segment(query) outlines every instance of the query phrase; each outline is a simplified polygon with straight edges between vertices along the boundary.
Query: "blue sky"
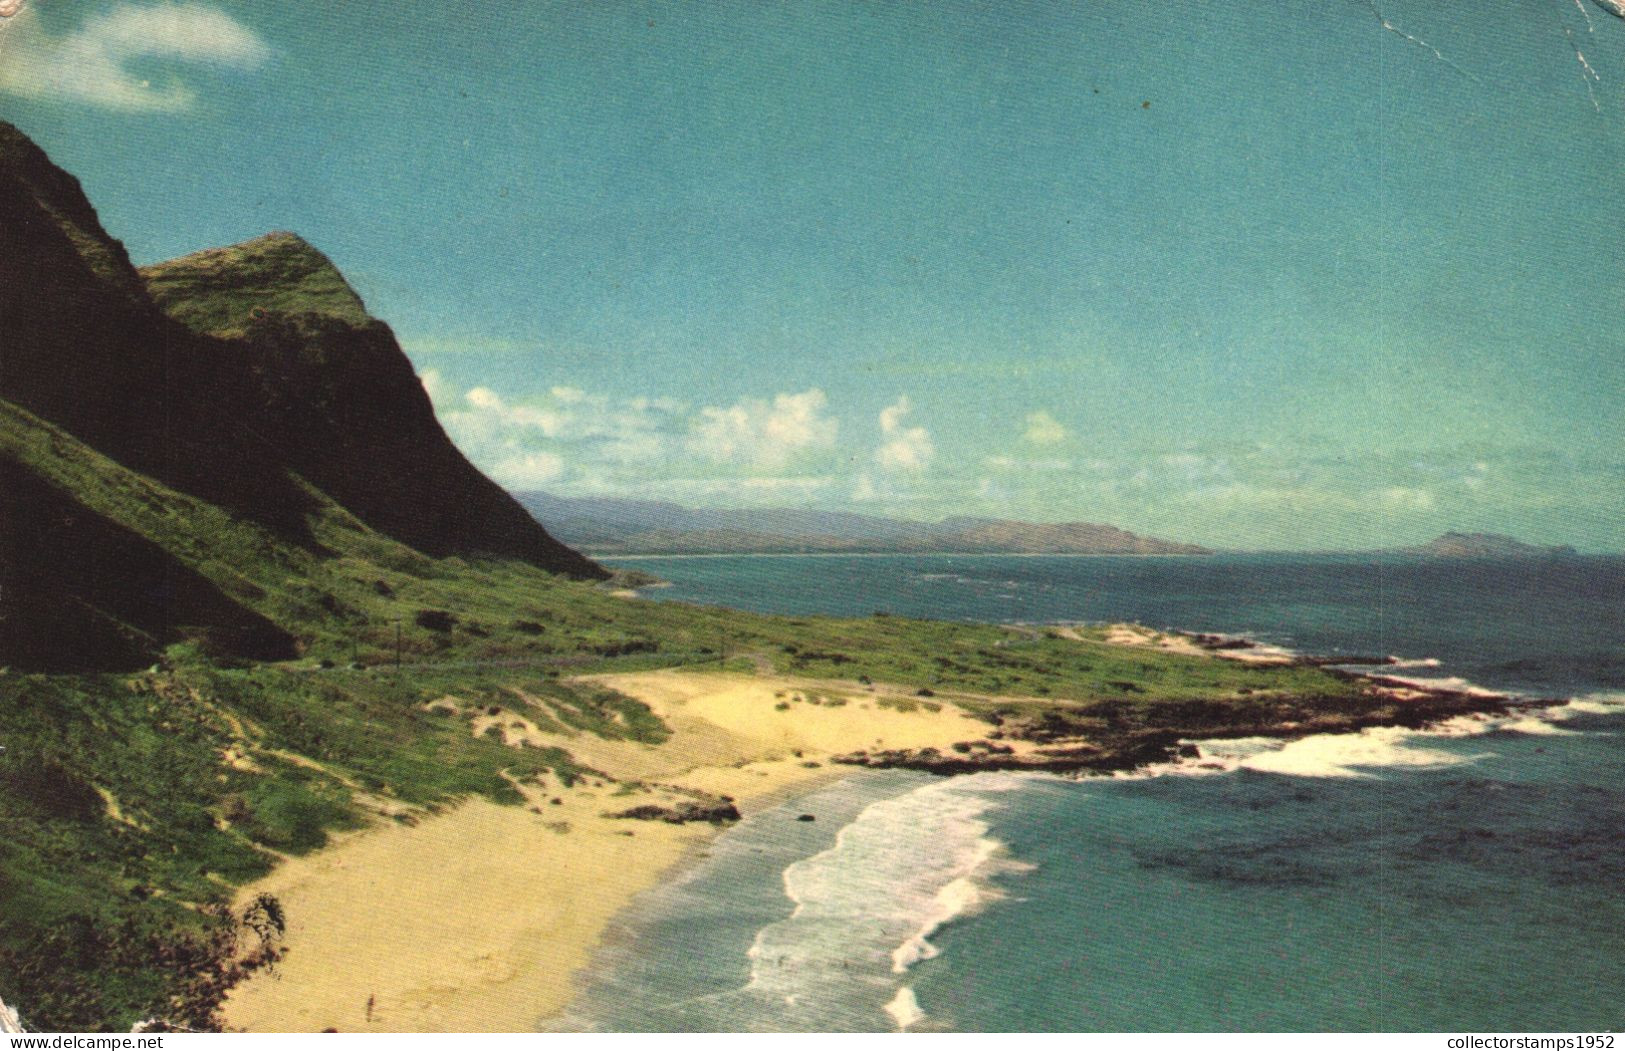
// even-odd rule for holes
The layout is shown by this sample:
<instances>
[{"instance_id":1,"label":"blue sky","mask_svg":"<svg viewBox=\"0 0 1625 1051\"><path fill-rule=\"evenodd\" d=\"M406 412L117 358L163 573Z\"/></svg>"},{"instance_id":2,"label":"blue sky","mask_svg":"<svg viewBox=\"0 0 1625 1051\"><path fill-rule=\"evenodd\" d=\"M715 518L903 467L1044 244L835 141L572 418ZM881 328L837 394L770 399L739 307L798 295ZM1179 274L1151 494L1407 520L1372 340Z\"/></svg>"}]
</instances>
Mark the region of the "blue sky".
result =
<instances>
[{"instance_id":1,"label":"blue sky","mask_svg":"<svg viewBox=\"0 0 1625 1051\"><path fill-rule=\"evenodd\" d=\"M403 341L459 446L506 485L718 505L815 505L925 518L964 513L1100 521L1210 545L1315 548L1415 542L1449 528L1494 530L1597 550L1625 550L1625 249L1618 199L1625 162L1625 24L1589 0L1488 0L1468 6L1414 2L853 4L266 3L31 0L0 28L0 109L73 171L139 263L289 228L326 250Z\"/></svg>"}]
</instances>

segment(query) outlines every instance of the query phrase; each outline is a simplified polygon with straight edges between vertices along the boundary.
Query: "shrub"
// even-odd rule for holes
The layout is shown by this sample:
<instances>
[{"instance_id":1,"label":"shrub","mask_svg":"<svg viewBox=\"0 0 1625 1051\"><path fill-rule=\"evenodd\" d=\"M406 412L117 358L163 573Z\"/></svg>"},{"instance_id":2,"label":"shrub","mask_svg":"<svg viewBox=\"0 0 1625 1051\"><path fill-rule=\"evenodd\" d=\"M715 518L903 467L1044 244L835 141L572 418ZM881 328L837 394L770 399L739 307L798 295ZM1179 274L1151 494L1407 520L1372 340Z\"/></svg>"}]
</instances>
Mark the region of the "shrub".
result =
<instances>
[{"instance_id":1,"label":"shrub","mask_svg":"<svg viewBox=\"0 0 1625 1051\"><path fill-rule=\"evenodd\" d=\"M47 760L37 765L19 761L15 768L0 773L0 787L34 806L51 818L82 822L97 819L103 810L102 800L93 787L54 762Z\"/></svg>"},{"instance_id":2,"label":"shrub","mask_svg":"<svg viewBox=\"0 0 1625 1051\"><path fill-rule=\"evenodd\" d=\"M457 618L449 612L441 610L420 610L415 613L414 622L418 627L428 630L442 633L451 631L457 623Z\"/></svg>"}]
</instances>

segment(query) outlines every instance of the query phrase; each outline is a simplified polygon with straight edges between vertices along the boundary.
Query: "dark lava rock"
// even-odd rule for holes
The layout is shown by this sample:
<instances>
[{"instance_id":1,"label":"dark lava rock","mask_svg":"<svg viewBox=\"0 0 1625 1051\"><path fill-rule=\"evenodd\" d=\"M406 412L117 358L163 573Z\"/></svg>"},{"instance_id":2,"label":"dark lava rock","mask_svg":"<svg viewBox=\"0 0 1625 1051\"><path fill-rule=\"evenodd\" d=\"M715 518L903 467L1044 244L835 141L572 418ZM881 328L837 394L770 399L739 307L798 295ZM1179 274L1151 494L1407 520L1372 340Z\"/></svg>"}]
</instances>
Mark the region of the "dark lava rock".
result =
<instances>
[{"instance_id":1,"label":"dark lava rock","mask_svg":"<svg viewBox=\"0 0 1625 1051\"><path fill-rule=\"evenodd\" d=\"M702 821L714 824L721 824L739 820L742 816L734 804L719 801L715 802L684 802L670 807L651 804L641 805L609 816L614 818L638 820L656 820L676 824Z\"/></svg>"}]
</instances>

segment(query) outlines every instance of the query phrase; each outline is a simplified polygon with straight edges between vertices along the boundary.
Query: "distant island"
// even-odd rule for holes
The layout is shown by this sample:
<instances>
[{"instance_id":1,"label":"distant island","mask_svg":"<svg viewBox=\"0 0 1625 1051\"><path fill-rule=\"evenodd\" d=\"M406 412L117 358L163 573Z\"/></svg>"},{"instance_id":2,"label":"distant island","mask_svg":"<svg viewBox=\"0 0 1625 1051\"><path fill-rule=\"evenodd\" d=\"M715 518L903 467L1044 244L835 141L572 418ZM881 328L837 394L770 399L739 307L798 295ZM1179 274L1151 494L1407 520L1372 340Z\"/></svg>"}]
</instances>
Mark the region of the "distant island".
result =
<instances>
[{"instance_id":1,"label":"distant island","mask_svg":"<svg viewBox=\"0 0 1625 1051\"><path fill-rule=\"evenodd\" d=\"M668 502L596 498L567 498L540 491L514 492L518 501L564 543L596 555L668 554L919 553L1203 555L1213 553L1202 546L1141 536L1114 526L1086 522L1042 523L971 517L952 517L933 523L851 513L798 509L695 509Z\"/></svg>"},{"instance_id":2,"label":"distant island","mask_svg":"<svg viewBox=\"0 0 1625 1051\"><path fill-rule=\"evenodd\" d=\"M1576 555L1576 549L1568 545L1546 546L1531 545L1501 534L1489 533L1467 533L1450 531L1425 544L1401 549L1405 553L1440 558L1465 559L1508 559L1564 557Z\"/></svg>"}]
</instances>

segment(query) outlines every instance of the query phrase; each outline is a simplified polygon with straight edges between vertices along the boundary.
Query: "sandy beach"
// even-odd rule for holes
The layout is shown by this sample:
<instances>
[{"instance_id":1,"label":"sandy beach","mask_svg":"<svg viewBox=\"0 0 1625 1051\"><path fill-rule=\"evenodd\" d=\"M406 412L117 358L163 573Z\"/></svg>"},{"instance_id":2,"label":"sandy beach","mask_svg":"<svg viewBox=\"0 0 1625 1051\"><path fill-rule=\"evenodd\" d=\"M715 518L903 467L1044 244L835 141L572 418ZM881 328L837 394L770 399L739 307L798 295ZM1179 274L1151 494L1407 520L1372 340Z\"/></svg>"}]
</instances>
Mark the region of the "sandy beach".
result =
<instances>
[{"instance_id":1,"label":"sandy beach","mask_svg":"<svg viewBox=\"0 0 1625 1051\"><path fill-rule=\"evenodd\" d=\"M747 816L846 772L827 763L828 756L861 748L943 747L985 735L986 726L946 703L882 705L882 696L855 684L812 683L784 678L666 671L604 677L600 681L647 703L674 731L662 746L544 733L510 716L503 721L511 743L561 747L609 779L523 786L528 806L504 806L482 799L468 800L411 824L383 823L310 855L285 861L267 877L241 890L242 900L266 891L280 898L288 915L287 956L272 974L259 974L232 992L223 1009L227 1028L250 1031L528 1031L563 1010L574 994L573 980L617 912L720 830L716 825L616 819L605 815L641 803L679 800L686 789L732 797ZM433 703L456 707L456 697Z\"/></svg>"}]
</instances>

